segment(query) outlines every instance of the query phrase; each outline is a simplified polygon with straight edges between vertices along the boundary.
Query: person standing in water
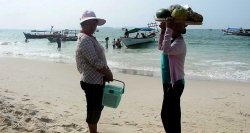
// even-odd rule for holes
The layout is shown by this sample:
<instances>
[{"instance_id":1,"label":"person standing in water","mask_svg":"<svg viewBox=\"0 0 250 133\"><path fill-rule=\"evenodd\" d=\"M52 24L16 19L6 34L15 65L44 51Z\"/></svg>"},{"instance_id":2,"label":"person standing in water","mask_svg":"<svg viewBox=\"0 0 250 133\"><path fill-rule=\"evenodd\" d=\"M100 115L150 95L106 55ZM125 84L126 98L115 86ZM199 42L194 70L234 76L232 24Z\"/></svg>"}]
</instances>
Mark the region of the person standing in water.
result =
<instances>
[{"instance_id":1,"label":"person standing in water","mask_svg":"<svg viewBox=\"0 0 250 133\"><path fill-rule=\"evenodd\" d=\"M58 45L57 49L60 50L61 48L61 39L60 35L57 35L56 41Z\"/></svg>"},{"instance_id":2,"label":"person standing in water","mask_svg":"<svg viewBox=\"0 0 250 133\"><path fill-rule=\"evenodd\" d=\"M105 40L106 44L106 48L107 50L108 46L109 37L106 37Z\"/></svg>"}]
</instances>

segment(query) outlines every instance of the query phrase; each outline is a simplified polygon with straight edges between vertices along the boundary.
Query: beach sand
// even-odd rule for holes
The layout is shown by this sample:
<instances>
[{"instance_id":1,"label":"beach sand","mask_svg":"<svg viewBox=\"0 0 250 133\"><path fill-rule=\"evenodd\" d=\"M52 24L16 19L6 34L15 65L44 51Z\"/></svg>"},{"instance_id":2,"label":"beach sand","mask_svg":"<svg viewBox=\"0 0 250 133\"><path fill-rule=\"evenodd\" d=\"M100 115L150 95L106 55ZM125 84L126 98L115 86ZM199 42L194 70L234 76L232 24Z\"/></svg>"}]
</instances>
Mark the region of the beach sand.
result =
<instances>
[{"instance_id":1,"label":"beach sand","mask_svg":"<svg viewBox=\"0 0 250 133\"><path fill-rule=\"evenodd\" d=\"M86 106L85 95L79 86L80 75L77 71L74 64L68 64L24 59L10 58L0 58L0 133L6 133L35 132L39 133L46 132L71 133L79 132L83 133L88 132L87 125L85 122L86 114ZM182 111L182 129L183 133L250 133L250 104L249 100L250 94L250 83L246 83L222 81L187 80L185 89L183 93L181 101ZM105 107L98 125L99 130L103 133L165 133L161 121L160 114L163 92L160 78L115 73L113 77L126 82L125 93L122 97L121 103L117 109Z\"/></svg>"}]
</instances>

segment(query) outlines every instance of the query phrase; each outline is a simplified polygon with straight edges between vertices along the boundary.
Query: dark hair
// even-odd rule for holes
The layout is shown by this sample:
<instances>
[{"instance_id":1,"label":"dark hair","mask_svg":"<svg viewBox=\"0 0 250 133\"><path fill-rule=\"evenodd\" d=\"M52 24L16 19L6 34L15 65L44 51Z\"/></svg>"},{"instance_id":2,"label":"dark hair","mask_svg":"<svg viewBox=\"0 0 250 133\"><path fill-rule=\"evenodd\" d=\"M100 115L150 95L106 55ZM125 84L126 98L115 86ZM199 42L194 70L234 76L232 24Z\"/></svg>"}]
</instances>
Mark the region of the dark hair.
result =
<instances>
[{"instance_id":1,"label":"dark hair","mask_svg":"<svg viewBox=\"0 0 250 133\"><path fill-rule=\"evenodd\" d=\"M80 22L81 27L82 27L91 19L84 21L81 23ZM96 21L98 21L97 19Z\"/></svg>"},{"instance_id":2,"label":"dark hair","mask_svg":"<svg viewBox=\"0 0 250 133\"><path fill-rule=\"evenodd\" d=\"M80 24L82 28L84 26L84 22L83 22L81 23Z\"/></svg>"}]
</instances>

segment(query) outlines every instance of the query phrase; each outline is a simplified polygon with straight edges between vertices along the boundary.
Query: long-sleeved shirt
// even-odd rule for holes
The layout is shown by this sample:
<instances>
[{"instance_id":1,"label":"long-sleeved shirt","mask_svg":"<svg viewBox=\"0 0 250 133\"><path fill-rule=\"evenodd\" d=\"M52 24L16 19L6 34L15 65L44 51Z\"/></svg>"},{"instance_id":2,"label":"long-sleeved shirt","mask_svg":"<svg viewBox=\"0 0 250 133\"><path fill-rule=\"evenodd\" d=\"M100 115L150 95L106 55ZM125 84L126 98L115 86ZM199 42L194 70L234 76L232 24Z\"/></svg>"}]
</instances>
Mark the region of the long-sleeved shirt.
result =
<instances>
[{"instance_id":1,"label":"long-sleeved shirt","mask_svg":"<svg viewBox=\"0 0 250 133\"><path fill-rule=\"evenodd\" d=\"M102 85L104 81L103 80L104 75L96 70L100 69L104 67L107 67L107 63L106 58L104 53L104 49L95 38L96 37L85 35L87 34L80 33L78 36L77 46L76 53L76 62L77 68L81 75L82 75L81 80L82 81L91 84L100 84Z\"/></svg>"},{"instance_id":2,"label":"long-sleeved shirt","mask_svg":"<svg viewBox=\"0 0 250 133\"><path fill-rule=\"evenodd\" d=\"M170 71L171 81L173 84L177 81L183 79L184 79L184 67L186 52L186 45L184 40L182 36L177 37L171 44L172 34L173 30L169 28L167 28L163 37L160 38L164 41L158 41L163 43L159 43L158 48L164 52L162 53L168 54L169 60Z\"/></svg>"}]
</instances>

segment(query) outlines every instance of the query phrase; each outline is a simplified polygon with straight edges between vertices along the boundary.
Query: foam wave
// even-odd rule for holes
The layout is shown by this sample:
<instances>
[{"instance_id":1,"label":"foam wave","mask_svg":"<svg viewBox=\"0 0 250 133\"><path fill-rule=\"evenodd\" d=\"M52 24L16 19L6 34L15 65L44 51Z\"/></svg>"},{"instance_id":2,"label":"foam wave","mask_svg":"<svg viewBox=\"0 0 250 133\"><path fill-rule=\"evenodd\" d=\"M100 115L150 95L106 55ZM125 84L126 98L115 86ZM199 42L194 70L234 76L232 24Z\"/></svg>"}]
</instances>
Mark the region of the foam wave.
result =
<instances>
[{"instance_id":1,"label":"foam wave","mask_svg":"<svg viewBox=\"0 0 250 133\"><path fill-rule=\"evenodd\" d=\"M228 65L247 65L247 63L240 62L234 61L228 61L224 62L212 62L212 65L219 65L223 66Z\"/></svg>"},{"instance_id":2,"label":"foam wave","mask_svg":"<svg viewBox=\"0 0 250 133\"><path fill-rule=\"evenodd\" d=\"M204 71L206 70L200 71L188 70L186 71L186 75L188 78L201 79L218 80L224 80L237 81L246 82L250 82L250 70L244 71L238 71L240 70L236 71Z\"/></svg>"},{"instance_id":3,"label":"foam wave","mask_svg":"<svg viewBox=\"0 0 250 133\"><path fill-rule=\"evenodd\" d=\"M161 76L159 71L142 70L138 69L133 69L119 68L112 68L113 73L114 72L118 72L127 74L138 75L146 76L155 77L159 77Z\"/></svg>"},{"instance_id":4,"label":"foam wave","mask_svg":"<svg viewBox=\"0 0 250 133\"><path fill-rule=\"evenodd\" d=\"M9 42L0 42L0 45L8 45L12 43Z\"/></svg>"}]
</instances>

